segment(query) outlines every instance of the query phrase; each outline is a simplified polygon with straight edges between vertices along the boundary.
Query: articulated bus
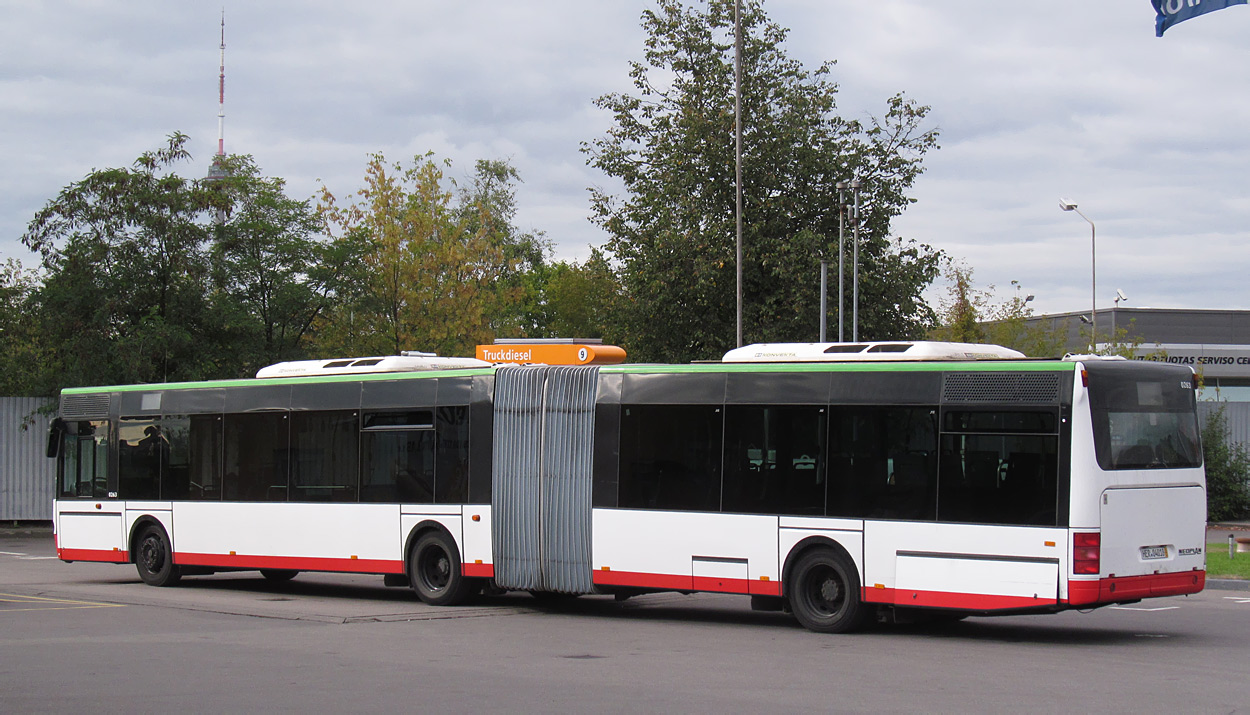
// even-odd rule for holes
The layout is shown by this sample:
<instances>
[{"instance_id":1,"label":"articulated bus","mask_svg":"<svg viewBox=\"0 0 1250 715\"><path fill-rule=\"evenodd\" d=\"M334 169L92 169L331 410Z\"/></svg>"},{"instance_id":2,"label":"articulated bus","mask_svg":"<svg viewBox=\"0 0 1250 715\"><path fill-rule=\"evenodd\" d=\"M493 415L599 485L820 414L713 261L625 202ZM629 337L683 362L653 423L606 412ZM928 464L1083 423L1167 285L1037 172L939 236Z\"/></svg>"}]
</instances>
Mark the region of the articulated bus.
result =
<instances>
[{"instance_id":1,"label":"articulated bus","mask_svg":"<svg viewBox=\"0 0 1250 715\"><path fill-rule=\"evenodd\" d=\"M269 579L288 579L303 571L381 574L387 585L410 585L427 604L453 606L485 590L630 596L658 591L743 593L755 608L790 611L809 630L843 633L882 618L1048 613L1199 592L1205 582L1205 488L1191 368L1086 356L1039 361L996 346L921 343L755 345L732 351L718 364L584 364L598 346L574 346L572 364L506 364L422 355L280 364L243 380L65 389L49 440L49 455L59 459L55 525L59 559L135 564L143 582L166 587L185 575L256 569ZM530 353L516 345L502 351L509 361Z\"/></svg>"}]
</instances>

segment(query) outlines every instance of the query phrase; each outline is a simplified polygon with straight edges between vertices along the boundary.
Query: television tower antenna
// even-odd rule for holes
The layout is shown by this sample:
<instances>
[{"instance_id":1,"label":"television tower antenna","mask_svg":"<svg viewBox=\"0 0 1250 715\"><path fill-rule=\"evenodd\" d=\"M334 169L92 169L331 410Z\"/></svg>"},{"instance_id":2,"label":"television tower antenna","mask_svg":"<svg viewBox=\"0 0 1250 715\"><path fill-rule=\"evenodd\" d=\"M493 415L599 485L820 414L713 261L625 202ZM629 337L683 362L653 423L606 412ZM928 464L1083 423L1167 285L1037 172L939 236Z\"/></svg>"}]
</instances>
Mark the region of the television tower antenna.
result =
<instances>
[{"instance_id":1,"label":"television tower antenna","mask_svg":"<svg viewBox=\"0 0 1250 715\"><path fill-rule=\"evenodd\" d=\"M224 64L225 46L224 25L224 9L223 7L221 18L221 33L220 54L219 77L219 100L218 123L218 145L216 157L225 157L224 146L224 83L225 79Z\"/></svg>"}]
</instances>

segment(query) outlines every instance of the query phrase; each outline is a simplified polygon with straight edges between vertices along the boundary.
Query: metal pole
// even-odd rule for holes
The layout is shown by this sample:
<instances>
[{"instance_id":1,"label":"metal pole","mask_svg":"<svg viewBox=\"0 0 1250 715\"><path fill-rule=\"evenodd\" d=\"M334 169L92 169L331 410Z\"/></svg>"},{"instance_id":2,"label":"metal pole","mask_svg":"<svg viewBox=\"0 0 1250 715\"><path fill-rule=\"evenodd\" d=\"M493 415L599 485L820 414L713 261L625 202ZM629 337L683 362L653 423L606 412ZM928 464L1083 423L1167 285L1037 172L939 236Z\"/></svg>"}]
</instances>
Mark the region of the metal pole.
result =
<instances>
[{"instance_id":1,"label":"metal pole","mask_svg":"<svg viewBox=\"0 0 1250 715\"><path fill-rule=\"evenodd\" d=\"M740 0L735 0L734 9L735 45L735 100L734 104L735 122L736 228L736 346L740 348L743 344L743 231L742 156L741 97L741 69L742 37L740 21Z\"/></svg>"},{"instance_id":2,"label":"metal pole","mask_svg":"<svg viewBox=\"0 0 1250 715\"><path fill-rule=\"evenodd\" d=\"M826 342L827 326L827 283L828 261L822 258L821 262L820 285L820 305L819 336L818 341L822 343Z\"/></svg>"},{"instance_id":3,"label":"metal pole","mask_svg":"<svg viewBox=\"0 0 1250 715\"><path fill-rule=\"evenodd\" d=\"M839 181L836 186L838 193L839 233L839 254L838 259L839 287L838 342L845 342L844 333L844 292L845 273L844 266L844 238L845 208L844 190L846 186L845 182Z\"/></svg>"},{"instance_id":4,"label":"metal pole","mask_svg":"<svg viewBox=\"0 0 1250 715\"><path fill-rule=\"evenodd\" d=\"M853 179L850 184L853 191L853 222L852 226L853 242L853 299L852 342L859 342L859 323L858 319L859 297L859 234L860 212L859 193L860 183L859 179Z\"/></svg>"}]
</instances>

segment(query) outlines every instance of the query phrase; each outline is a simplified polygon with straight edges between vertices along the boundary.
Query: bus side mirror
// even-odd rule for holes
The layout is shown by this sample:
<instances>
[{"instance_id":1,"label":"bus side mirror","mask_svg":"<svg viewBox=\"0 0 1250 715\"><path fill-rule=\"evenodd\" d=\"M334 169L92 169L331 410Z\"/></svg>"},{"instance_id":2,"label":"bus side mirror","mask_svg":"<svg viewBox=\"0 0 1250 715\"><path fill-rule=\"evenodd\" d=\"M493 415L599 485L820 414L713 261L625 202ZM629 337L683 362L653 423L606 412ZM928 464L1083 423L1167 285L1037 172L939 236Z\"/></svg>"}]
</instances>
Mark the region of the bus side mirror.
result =
<instances>
[{"instance_id":1,"label":"bus side mirror","mask_svg":"<svg viewBox=\"0 0 1250 715\"><path fill-rule=\"evenodd\" d=\"M46 449L46 456L49 458L55 458L59 456L62 437L66 430L65 424L61 418L54 418L50 424Z\"/></svg>"}]
</instances>

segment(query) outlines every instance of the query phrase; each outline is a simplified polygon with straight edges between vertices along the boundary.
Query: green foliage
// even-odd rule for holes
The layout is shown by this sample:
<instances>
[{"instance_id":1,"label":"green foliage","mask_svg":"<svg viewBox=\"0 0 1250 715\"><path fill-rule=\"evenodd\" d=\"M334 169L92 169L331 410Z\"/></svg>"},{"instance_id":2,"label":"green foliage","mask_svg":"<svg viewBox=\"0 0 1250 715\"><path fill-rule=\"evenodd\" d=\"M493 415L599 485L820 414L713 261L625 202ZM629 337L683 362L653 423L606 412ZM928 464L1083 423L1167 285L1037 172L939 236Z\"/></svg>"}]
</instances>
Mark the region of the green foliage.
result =
<instances>
[{"instance_id":1,"label":"green foliage","mask_svg":"<svg viewBox=\"0 0 1250 715\"><path fill-rule=\"evenodd\" d=\"M974 270L961 262L949 261L944 276L949 281L947 298L940 304L938 326L929 332L930 339L957 342L980 342L999 345L1017 350L1031 357L1057 357L1064 353L1065 335L1062 325L1044 321L1030 321L1033 313L1027 299L1020 296L1018 282L1012 281L1017 290L1007 301L995 302L993 284L984 289L976 288L973 279Z\"/></svg>"},{"instance_id":2,"label":"green foliage","mask_svg":"<svg viewBox=\"0 0 1250 715\"><path fill-rule=\"evenodd\" d=\"M1207 485L1208 517L1209 521L1220 521L1250 517L1250 458L1245 445L1230 439L1224 407L1209 412L1204 421L1201 434Z\"/></svg>"},{"instance_id":3,"label":"green foliage","mask_svg":"<svg viewBox=\"0 0 1250 715\"><path fill-rule=\"evenodd\" d=\"M560 262L544 266L532 273L535 283L535 294L541 297L533 311L530 338L565 337L599 338L610 344L623 342L617 328L616 314L620 292L619 282L601 251L595 249L583 264Z\"/></svg>"},{"instance_id":4,"label":"green foliage","mask_svg":"<svg viewBox=\"0 0 1250 715\"><path fill-rule=\"evenodd\" d=\"M516 330L525 286L521 267L542 259L541 239L513 229L515 171L504 162L479 162L472 187L458 192L456 183L444 174L450 162L438 162L429 155L415 157L410 166L389 163L381 153L372 156L356 201L344 205L324 186L317 209L327 229L341 240L364 242L359 289L322 316L317 326L322 351L349 354L395 354L404 350L432 351L445 355L472 355L475 346Z\"/></svg>"},{"instance_id":5,"label":"green foliage","mask_svg":"<svg viewBox=\"0 0 1250 715\"><path fill-rule=\"evenodd\" d=\"M33 313L32 297L38 286L38 275L25 269L16 259L8 259L0 268L0 394L15 396L38 396L39 366L42 362L45 348L39 337L38 326Z\"/></svg>"},{"instance_id":6,"label":"green foliage","mask_svg":"<svg viewBox=\"0 0 1250 715\"><path fill-rule=\"evenodd\" d=\"M831 63L810 72L782 51L786 31L768 20L758 2L749 0L742 5L743 50L742 89L744 232L744 338L747 342L814 339L819 321L818 275L821 255L837 263L839 211L835 183L857 177L862 181L861 336L879 339L917 337L934 318L919 292L937 276L939 254L926 245L889 239L890 222L912 200L905 195L920 172L922 155L936 147L936 131L922 128L928 109L898 95L889 100L884 116L864 124L835 115L837 86L829 79ZM733 2L714 0L697 9L675 0L661 0L655 10L644 11L645 61L630 65L635 94L607 94L595 103L613 114L615 125L602 137L582 146L590 164L623 183L626 195L618 197L601 188L591 188L593 218L611 234L605 250L616 266L624 294L621 304L622 329L635 358L678 361L715 357L735 343L735 206Z\"/></svg>"}]
</instances>

